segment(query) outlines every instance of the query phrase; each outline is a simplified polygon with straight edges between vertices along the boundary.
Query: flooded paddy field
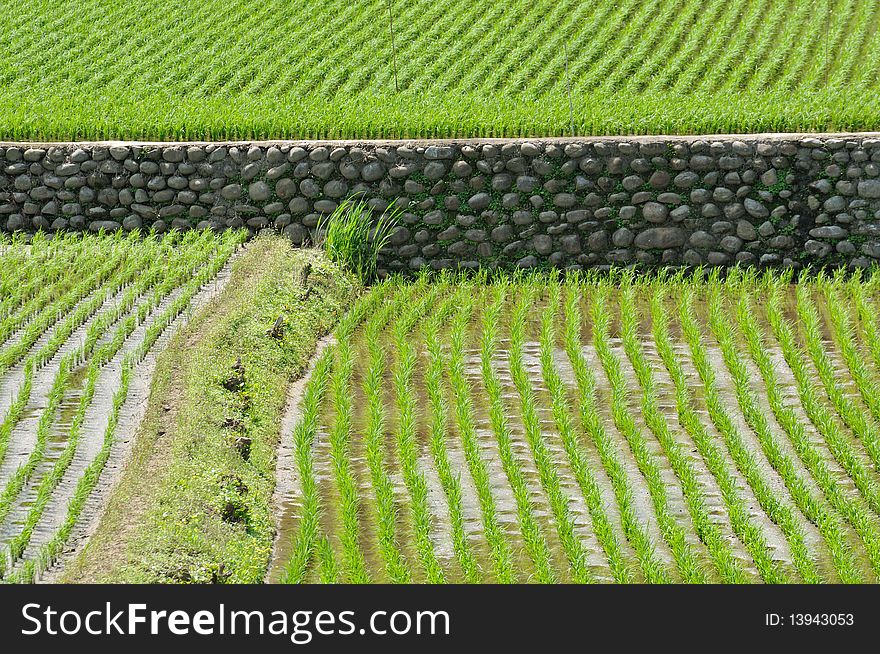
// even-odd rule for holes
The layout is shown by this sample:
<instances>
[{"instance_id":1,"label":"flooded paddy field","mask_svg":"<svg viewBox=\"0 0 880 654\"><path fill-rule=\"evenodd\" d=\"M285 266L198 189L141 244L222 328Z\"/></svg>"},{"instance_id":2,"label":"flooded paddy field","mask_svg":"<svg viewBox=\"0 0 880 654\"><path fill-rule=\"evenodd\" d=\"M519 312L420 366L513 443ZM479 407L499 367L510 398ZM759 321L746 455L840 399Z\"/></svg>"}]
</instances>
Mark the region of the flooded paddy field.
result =
<instances>
[{"instance_id":1,"label":"flooded paddy field","mask_svg":"<svg viewBox=\"0 0 880 654\"><path fill-rule=\"evenodd\" d=\"M288 453L278 481L296 515L282 519L269 579L288 582L577 583L876 583L880 569L880 338L877 322L878 278L818 276L797 281L734 272L724 280L683 277L527 277L485 282L446 277L381 283L371 289L340 323L333 344L322 350L281 441Z\"/></svg>"}]
</instances>

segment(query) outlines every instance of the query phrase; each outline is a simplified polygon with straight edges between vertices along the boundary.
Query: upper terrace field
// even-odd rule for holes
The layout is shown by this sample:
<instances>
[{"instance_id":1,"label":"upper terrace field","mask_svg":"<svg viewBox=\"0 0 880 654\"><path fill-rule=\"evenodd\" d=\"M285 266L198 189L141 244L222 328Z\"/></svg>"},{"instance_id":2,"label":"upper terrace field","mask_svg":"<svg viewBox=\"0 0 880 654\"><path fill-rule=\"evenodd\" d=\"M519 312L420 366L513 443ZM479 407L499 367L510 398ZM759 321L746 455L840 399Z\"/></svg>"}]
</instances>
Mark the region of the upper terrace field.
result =
<instances>
[{"instance_id":1,"label":"upper terrace field","mask_svg":"<svg viewBox=\"0 0 880 654\"><path fill-rule=\"evenodd\" d=\"M529 136L609 134L877 130L880 125L880 0L483 0L390 0L361 0L98 0L91 2L0 0L0 140L341 138ZM397 84L388 14L393 15Z\"/></svg>"}]
</instances>

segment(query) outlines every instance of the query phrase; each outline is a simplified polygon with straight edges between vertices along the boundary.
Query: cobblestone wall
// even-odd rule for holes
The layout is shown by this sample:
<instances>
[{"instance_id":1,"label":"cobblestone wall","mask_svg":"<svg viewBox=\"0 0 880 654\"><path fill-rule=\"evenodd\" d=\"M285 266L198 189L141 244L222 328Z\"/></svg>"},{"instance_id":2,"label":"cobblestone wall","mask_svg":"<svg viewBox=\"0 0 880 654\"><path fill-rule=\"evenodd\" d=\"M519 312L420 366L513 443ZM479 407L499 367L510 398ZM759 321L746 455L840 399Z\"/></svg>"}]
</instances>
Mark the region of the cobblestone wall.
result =
<instances>
[{"instance_id":1,"label":"cobblestone wall","mask_svg":"<svg viewBox=\"0 0 880 654\"><path fill-rule=\"evenodd\" d=\"M227 228L276 229L300 244L311 240L320 215L330 213L345 196L362 195L379 212L393 202L405 212L380 265L389 270L489 266L511 267L641 265L754 264L764 266L839 263L863 267L880 258L880 134L617 138L509 141L196 143L190 144L85 143L81 144L0 144L0 228L8 231Z\"/></svg>"}]
</instances>

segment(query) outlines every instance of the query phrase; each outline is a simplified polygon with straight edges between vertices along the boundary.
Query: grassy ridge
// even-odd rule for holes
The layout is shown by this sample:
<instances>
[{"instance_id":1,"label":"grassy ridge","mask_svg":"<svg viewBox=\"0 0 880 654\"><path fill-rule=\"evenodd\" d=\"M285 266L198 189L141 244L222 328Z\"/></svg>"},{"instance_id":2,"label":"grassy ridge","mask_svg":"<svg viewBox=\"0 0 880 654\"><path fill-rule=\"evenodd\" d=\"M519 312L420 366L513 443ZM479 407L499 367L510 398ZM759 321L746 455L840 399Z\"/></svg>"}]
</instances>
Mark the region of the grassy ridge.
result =
<instances>
[{"instance_id":1,"label":"grassy ridge","mask_svg":"<svg viewBox=\"0 0 880 654\"><path fill-rule=\"evenodd\" d=\"M601 0L591 3L512 0L469 3L462 0L391 2L395 28L396 71L388 22L388 5L378 0L269 0L256 7L241 0L204 0L196 5L185 0L122 0L76 5L57 0L28 3L0 0L5 22L0 39L0 139L187 139L456 137L545 135L867 130L880 127L880 29L880 1L829 0L819 4L781 0Z\"/></svg>"}]
</instances>

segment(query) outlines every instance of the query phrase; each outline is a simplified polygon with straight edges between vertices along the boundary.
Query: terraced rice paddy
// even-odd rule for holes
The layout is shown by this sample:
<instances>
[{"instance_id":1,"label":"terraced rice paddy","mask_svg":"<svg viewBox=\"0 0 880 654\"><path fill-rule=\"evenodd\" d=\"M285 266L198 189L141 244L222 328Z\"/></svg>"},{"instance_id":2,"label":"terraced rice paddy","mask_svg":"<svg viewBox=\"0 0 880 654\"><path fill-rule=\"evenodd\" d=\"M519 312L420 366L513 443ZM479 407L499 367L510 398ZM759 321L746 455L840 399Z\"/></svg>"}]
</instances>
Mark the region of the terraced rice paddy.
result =
<instances>
[{"instance_id":1,"label":"terraced rice paddy","mask_svg":"<svg viewBox=\"0 0 880 654\"><path fill-rule=\"evenodd\" d=\"M93 3L0 1L4 21L0 39L0 137L13 140L152 139L462 137L592 134L874 130L880 128L880 0L706 0L490 1L268 0L256 6L242 0L111 0Z\"/></svg>"},{"instance_id":2,"label":"terraced rice paddy","mask_svg":"<svg viewBox=\"0 0 880 654\"><path fill-rule=\"evenodd\" d=\"M291 582L422 582L877 583L880 572L880 332L877 321L879 276L790 278L733 271L723 280L717 277L606 275L461 280L450 276L406 282L391 279L372 288L340 323L333 343L322 351L306 387L296 428L281 435L293 443L295 463L270 578Z\"/></svg>"},{"instance_id":3,"label":"terraced rice paddy","mask_svg":"<svg viewBox=\"0 0 880 654\"><path fill-rule=\"evenodd\" d=\"M0 576L5 581L31 581L61 557L86 518L94 518L93 491L110 483L107 462L129 441L147 397L156 351L162 348L170 332L209 294L217 277L242 240L242 233L232 231L222 236L193 232L183 236L147 237L134 233L128 236L60 236L50 240L39 234L27 243L18 237L0 242Z\"/></svg>"}]
</instances>

